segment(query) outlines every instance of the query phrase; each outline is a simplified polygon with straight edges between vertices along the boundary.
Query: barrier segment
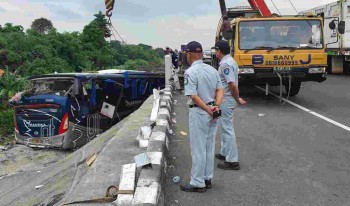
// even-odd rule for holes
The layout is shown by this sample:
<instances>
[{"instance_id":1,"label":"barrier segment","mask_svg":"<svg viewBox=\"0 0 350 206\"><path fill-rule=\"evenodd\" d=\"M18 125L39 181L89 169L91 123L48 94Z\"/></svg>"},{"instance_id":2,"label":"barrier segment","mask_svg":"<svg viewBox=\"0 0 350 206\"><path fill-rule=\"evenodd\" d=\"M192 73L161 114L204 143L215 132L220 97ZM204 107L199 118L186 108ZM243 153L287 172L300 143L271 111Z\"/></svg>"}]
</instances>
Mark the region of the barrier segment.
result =
<instances>
[{"instance_id":1,"label":"barrier segment","mask_svg":"<svg viewBox=\"0 0 350 206\"><path fill-rule=\"evenodd\" d=\"M145 167L141 169L140 175L138 179L137 184L132 202L132 206L145 206L149 206L153 205L162 206L164 205L164 200L163 183L164 175L166 171L166 163L165 154L167 150L168 146L168 139L167 134L170 129L169 127L170 123L172 107L172 97L173 85L168 84L163 91L163 95L160 99L160 107L157 113L156 124L152 131L147 148L147 154L151 161L152 167Z\"/></svg>"},{"instance_id":2,"label":"barrier segment","mask_svg":"<svg viewBox=\"0 0 350 206\"><path fill-rule=\"evenodd\" d=\"M124 191L134 191L135 185L136 165L135 163L131 164L127 164L123 165L120 181L119 188L119 190ZM131 205L133 198L133 194L119 194L117 200L114 202L116 202L118 206L127 206Z\"/></svg>"}]
</instances>

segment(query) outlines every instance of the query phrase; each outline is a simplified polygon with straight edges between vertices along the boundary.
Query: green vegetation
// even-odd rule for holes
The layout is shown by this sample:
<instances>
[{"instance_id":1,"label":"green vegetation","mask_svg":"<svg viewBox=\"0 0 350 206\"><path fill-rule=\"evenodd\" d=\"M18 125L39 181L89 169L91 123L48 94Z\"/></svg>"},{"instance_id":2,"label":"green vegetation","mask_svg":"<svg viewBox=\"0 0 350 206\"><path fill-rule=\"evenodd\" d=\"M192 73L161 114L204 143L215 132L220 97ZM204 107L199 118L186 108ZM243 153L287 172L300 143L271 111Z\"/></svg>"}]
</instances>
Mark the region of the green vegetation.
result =
<instances>
[{"instance_id":1,"label":"green vegetation","mask_svg":"<svg viewBox=\"0 0 350 206\"><path fill-rule=\"evenodd\" d=\"M162 67L163 63L163 50L160 48L154 49L150 46L144 44L134 45L125 45L116 40L108 41L105 39L112 36L108 26L107 20L103 14L100 12L94 15L95 19L85 26L82 32L68 32L60 33L55 29L53 24L50 20L43 18L34 20L30 28L25 31L22 26L8 23L0 27L0 69L4 70L4 74L0 79L0 135L13 131L13 114L8 105L8 99L12 97L16 92L23 90L26 83L26 78L33 75L53 73L91 71L114 68L119 69L137 70L138 68L153 67L151 68Z\"/></svg>"}]
</instances>

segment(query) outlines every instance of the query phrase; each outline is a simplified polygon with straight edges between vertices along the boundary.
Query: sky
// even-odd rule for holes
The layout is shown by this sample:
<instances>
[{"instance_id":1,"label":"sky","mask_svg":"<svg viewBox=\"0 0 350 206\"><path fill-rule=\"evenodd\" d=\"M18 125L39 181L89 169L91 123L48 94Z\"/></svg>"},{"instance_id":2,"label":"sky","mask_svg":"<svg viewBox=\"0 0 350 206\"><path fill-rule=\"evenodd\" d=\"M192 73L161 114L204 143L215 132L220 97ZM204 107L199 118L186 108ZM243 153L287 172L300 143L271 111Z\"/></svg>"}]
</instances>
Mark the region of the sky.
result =
<instances>
[{"instance_id":1,"label":"sky","mask_svg":"<svg viewBox=\"0 0 350 206\"><path fill-rule=\"evenodd\" d=\"M220 13L219 0L175 0L171 1L167 0L115 0L115 4L111 21L114 27L120 35L123 40L129 44L137 44L141 43L162 48L168 46L174 49L179 49L181 44L185 44L191 41L195 40L201 43L204 49L208 49L214 44L217 25L220 18ZM29 28L33 20L43 17L51 20L55 28L60 32L82 31L85 26L94 19L94 14L100 11L105 12L104 0L0 0L0 24L11 23L15 25L22 25L25 29ZM296 13L289 1L292 2L298 11L303 11L318 6L337 1L335 0L265 0L268 6L273 13L278 13L271 1L273 1L282 15L294 15ZM227 7L249 5L246 0L226 0ZM120 40L117 34L114 39Z\"/></svg>"}]
</instances>

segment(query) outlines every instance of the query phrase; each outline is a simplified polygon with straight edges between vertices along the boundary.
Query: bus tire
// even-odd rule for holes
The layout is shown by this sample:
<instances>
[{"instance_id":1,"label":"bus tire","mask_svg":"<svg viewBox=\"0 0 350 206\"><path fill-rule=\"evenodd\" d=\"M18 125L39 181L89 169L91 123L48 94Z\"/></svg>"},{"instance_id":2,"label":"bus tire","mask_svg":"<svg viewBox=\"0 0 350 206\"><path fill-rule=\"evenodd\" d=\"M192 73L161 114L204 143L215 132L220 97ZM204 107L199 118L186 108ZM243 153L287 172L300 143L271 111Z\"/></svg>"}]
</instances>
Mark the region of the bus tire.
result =
<instances>
[{"instance_id":1,"label":"bus tire","mask_svg":"<svg viewBox=\"0 0 350 206\"><path fill-rule=\"evenodd\" d=\"M289 96L294 96L298 94L300 90L301 86L301 81L299 81L295 80L291 82L291 87L290 91ZM289 89L289 85L287 82L285 85L285 90L288 96Z\"/></svg>"}]
</instances>

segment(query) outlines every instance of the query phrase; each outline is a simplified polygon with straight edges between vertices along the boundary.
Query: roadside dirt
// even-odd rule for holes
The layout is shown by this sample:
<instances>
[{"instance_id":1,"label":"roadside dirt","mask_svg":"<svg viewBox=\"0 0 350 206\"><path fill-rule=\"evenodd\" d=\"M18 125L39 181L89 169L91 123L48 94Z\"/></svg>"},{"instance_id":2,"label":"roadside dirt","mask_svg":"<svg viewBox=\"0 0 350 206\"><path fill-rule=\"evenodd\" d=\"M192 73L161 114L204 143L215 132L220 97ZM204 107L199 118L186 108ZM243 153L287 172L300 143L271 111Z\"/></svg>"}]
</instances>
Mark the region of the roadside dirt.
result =
<instances>
[{"instance_id":1,"label":"roadside dirt","mask_svg":"<svg viewBox=\"0 0 350 206\"><path fill-rule=\"evenodd\" d=\"M0 179L5 176L26 171L36 171L40 172L40 170L58 161L71 153L72 151L59 150L51 149L36 149L28 147L24 145L12 144L8 144L0 147Z\"/></svg>"}]
</instances>

